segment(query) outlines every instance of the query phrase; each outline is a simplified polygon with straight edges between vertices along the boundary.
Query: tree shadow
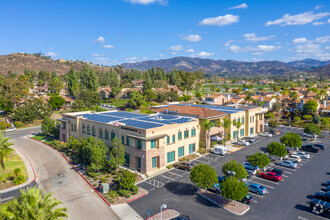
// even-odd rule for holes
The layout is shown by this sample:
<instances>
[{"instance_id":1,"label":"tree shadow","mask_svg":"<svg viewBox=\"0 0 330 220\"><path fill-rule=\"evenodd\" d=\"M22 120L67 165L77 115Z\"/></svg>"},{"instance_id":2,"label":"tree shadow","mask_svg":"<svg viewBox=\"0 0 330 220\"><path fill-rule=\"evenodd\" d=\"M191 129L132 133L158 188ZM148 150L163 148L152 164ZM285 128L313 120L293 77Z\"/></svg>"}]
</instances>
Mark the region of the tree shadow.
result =
<instances>
[{"instance_id":1,"label":"tree shadow","mask_svg":"<svg viewBox=\"0 0 330 220\"><path fill-rule=\"evenodd\" d=\"M168 191L176 195L183 196L188 196L195 195L198 189L198 188L193 185L188 183L176 182L170 182L164 186Z\"/></svg>"},{"instance_id":2,"label":"tree shadow","mask_svg":"<svg viewBox=\"0 0 330 220\"><path fill-rule=\"evenodd\" d=\"M194 201L199 203L208 207L215 208L221 208L208 200L196 194L196 196L194 196Z\"/></svg>"}]
</instances>

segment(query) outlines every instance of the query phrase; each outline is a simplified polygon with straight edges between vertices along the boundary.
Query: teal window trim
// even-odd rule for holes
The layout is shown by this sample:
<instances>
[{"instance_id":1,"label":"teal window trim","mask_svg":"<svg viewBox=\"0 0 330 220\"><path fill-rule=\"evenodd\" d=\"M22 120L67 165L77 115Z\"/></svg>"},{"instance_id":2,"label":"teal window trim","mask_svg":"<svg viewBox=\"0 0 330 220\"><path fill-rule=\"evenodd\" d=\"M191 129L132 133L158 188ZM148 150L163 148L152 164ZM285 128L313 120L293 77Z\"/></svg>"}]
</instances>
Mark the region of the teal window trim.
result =
<instances>
[{"instance_id":1,"label":"teal window trim","mask_svg":"<svg viewBox=\"0 0 330 220\"><path fill-rule=\"evenodd\" d=\"M189 144L189 154L193 153L195 150L195 144Z\"/></svg>"},{"instance_id":2,"label":"teal window trim","mask_svg":"<svg viewBox=\"0 0 330 220\"><path fill-rule=\"evenodd\" d=\"M240 129L240 137L244 136L244 129Z\"/></svg>"},{"instance_id":3,"label":"teal window trim","mask_svg":"<svg viewBox=\"0 0 330 220\"><path fill-rule=\"evenodd\" d=\"M125 139L123 135L122 137L122 144L124 145L125 140L124 142Z\"/></svg>"},{"instance_id":4,"label":"teal window trim","mask_svg":"<svg viewBox=\"0 0 330 220\"><path fill-rule=\"evenodd\" d=\"M175 143L175 135L172 135L172 143Z\"/></svg>"},{"instance_id":5,"label":"teal window trim","mask_svg":"<svg viewBox=\"0 0 330 220\"><path fill-rule=\"evenodd\" d=\"M191 137L197 136L196 135L196 129L192 129L191 132Z\"/></svg>"},{"instance_id":6,"label":"teal window trim","mask_svg":"<svg viewBox=\"0 0 330 220\"><path fill-rule=\"evenodd\" d=\"M184 138L189 138L189 130L185 130L187 131L184 131Z\"/></svg>"},{"instance_id":7,"label":"teal window trim","mask_svg":"<svg viewBox=\"0 0 330 220\"><path fill-rule=\"evenodd\" d=\"M111 134L111 142L115 137L115 133L113 131Z\"/></svg>"},{"instance_id":8,"label":"teal window trim","mask_svg":"<svg viewBox=\"0 0 330 220\"><path fill-rule=\"evenodd\" d=\"M153 157L152 160L152 168L156 168L157 166L157 157Z\"/></svg>"},{"instance_id":9,"label":"teal window trim","mask_svg":"<svg viewBox=\"0 0 330 220\"><path fill-rule=\"evenodd\" d=\"M237 138L237 133L239 132L235 131L233 133L233 137L234 139Z\"/></svg>"},{"instance_id":10,"label":"teal window trim","mask_svg":"<svg viewBox=\"0 0 330 220\"><path fill-rule=\"evenodd\" d=\"M157 148L156 147L156 140L151 140L150 145L151 145L151 149Z\"/></svg>"},{"instance_id":11,"label":"teal window trim","mask_svg":"<svg viewBox=\"0 0 330 220\"><path fill-rule=\"evenodd\" d=\"M96 136L96 134L95 127L92 127L92 136Z\"/></svg>"},{"instance_id":12,"label":"teal window trim","mask_svg":"<svg viewBox=\"0 0 330 220\"><path fill-rule=\"evenodd\" d=\"M184 146L180 147L178 149L178 157L180 157L184 156Z\"/></svg>"},{"instance_id":13,"label":"teal window trim","mask_svg":"<svg viewBox=\"0 0 330 220\"><path fill-rule=\"evenodd\" d=\"M182 140L182 132L178 132L178 140Z\"/></svg>"},{"instance_id":14,"label":"teal window trim","mask_svg":"<svg viewBox=\"0 0 330 220\"><path fill-rule=\"evenodd\" d=\"M170 138L171 137L167 136L167 144L170 144Z\"/></svg>"},{"instance_id":15,"label":"teal window trim","mask_svg":"<svg viewBox=\"0 0 330 220\"><path fill-rule=\"evenodd\" d=\"M142 140L138 139L138 149L142 149Z\"/></svg>"},{"instance_id":16,"label":"teal window trim","mask_svg":"<svg viewBox=\"0 0 330 220\"><path fill-rule=\"evenodd\" d=\"M126 140L127 146L129 146L130 145L129 138L127 135Z\"/></svg>"},{"instance_id":17,"label":"teal window trim","mask_svg":"<svg viewBox=\"0 0 330 220\"><path fill-rule=\"evenodd\" d=\"M167 155L167 163L169 163L175 161L175 151L171 151L173 152L168 152Z\"/></svg>"}]
</instances>

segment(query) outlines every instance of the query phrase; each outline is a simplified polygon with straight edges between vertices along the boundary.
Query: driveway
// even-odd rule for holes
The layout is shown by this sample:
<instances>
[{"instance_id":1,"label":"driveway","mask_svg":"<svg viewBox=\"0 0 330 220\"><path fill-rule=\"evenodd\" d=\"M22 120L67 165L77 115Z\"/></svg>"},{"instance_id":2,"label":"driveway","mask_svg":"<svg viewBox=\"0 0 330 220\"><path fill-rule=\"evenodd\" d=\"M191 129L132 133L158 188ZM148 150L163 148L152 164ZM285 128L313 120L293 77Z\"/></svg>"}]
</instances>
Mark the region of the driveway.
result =
<instances>
[{"instance_id":1,"label":"driveway","mask_svg":"<svg viewBox=\"0 0 330 220\"><path fill-rule=\"evenodd\" d=\"M15 137L11 140L15 145L19 149L30 159L37 173L37 183L40 188L48 192L54 193L55 197L63 202L65 207L67 207L69 211L69 219L120 219L113 211L92 189L72 168L62 156L54 150L47 146L37 141L31 140L26 137L18 137L15 133Z\"/></svg>"}]
</instances>

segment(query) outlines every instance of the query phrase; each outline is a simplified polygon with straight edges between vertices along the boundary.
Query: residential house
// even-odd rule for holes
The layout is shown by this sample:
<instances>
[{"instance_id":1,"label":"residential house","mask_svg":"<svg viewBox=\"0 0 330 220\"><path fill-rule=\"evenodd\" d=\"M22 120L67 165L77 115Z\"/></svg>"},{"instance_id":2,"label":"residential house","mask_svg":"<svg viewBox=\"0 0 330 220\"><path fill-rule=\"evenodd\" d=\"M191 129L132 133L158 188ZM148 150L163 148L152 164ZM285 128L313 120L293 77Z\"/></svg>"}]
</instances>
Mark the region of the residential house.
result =
<instances>
[{"instance_id":1,"label":"residential house","mask_svg":"<svg viewBox=\"0 0 330 220\"><path fill-rule=\"evenodd\" d=\"M205 99L205 101L209 103L210 104L220 105L224 105L228 99L229 98L231 97L222 94L216 93L212 93L214 94L208 94Z\"/></svg>"}]
</instances>

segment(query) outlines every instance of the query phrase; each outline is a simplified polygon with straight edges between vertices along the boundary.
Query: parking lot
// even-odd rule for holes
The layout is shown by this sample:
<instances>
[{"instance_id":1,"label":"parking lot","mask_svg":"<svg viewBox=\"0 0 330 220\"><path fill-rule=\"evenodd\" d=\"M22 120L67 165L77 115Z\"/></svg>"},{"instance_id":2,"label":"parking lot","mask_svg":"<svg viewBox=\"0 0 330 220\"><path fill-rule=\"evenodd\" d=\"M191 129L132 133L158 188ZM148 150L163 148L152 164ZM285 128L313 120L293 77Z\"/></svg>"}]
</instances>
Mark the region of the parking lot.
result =
<instances>
[{"instance_id":1,"label":"parking lot","mask_svg":"<svg viewBox=\"0 0 330 220\"><path fill-rule=\"evenodd\" d=\"M269 193L262 195L251 193L254 199L249 212L239 218L244 219L315 219L321 219L324 217L316 216L309 211L308 202L313 194L321 189L321 183L329 180L329 165L330 151L327 149L316 154L310 153L311 157L308 159L303 159L295 170L272 164L268 168L278 168L284 171L283 178L281 182L275 182L255 176L249 177L248 182L260 184L267 188ZM129 204L143 217L147 218L147 210L149 209L152 215L159 212L159 207L165 202L169 208L177 210L182 214L190 215L194 219L202 219L207 217L207 219L233 219L238 218L222 209L215 206L209 202L195 195L197 189L189 180L190 172L176 169L173 169L162 174L147 180L139 184L139 186L148 190L148 195ZM236 152L224 156L212 154L208 154L199 158L192 163L197 164L203 163L208 164L216 169L218 175L222 175L222 165L229 160L235 160L239 162L245 162L248 155L252 154L260 150L264 150L268 143L279 140L280 136L293 130L290 128L280 128L281 135L275 136L270 138L266 137L257 137L254 144ZM321 143L328 147L329 139L319 139L314 143ZM297 130L296 133L301 133L301 130Z\"/></svg>"}]
</instances>

